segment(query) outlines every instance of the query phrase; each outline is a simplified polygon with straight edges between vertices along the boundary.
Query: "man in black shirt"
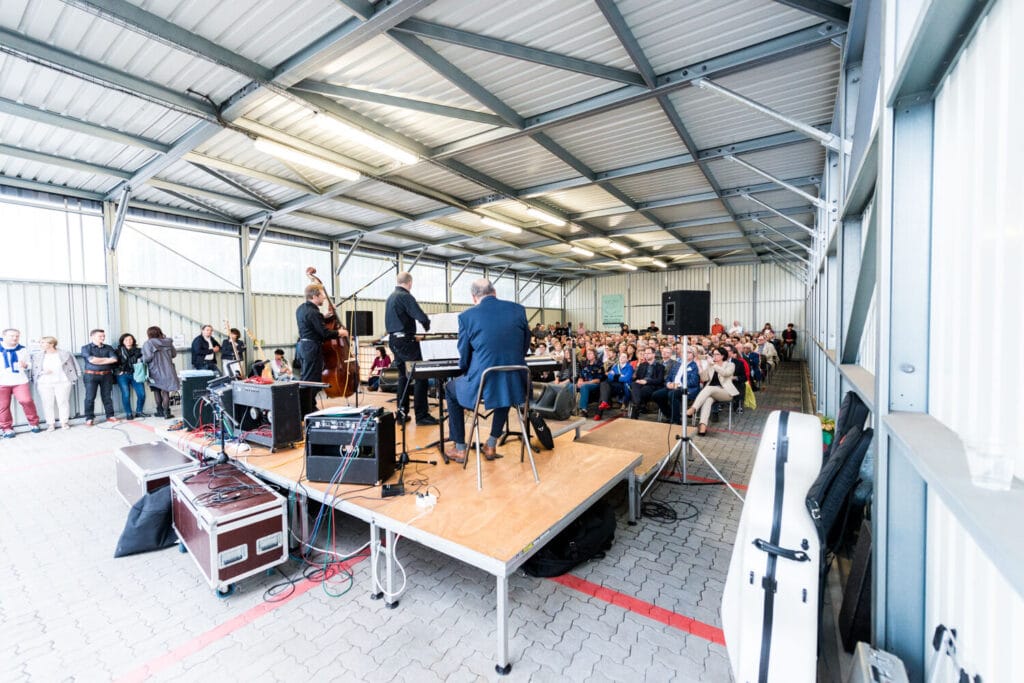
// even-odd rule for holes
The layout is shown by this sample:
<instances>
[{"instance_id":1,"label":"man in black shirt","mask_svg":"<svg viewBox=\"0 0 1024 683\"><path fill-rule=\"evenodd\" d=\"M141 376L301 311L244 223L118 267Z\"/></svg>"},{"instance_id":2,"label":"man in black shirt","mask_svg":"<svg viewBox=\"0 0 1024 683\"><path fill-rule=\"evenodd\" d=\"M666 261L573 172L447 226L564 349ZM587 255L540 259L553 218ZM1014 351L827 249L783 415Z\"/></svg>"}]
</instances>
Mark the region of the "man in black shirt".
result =
<instances>
[{"instance_id":1,"label":"man in black shirt","mask_svg":"<svg viewBox=\"0 0 1024 683\"><path fill-rule=\"evenodd\" d=\"M407 272L402 272L397 275L397 286L386 301L385 318L386 331L389 335L389 346L393 353L399 373L397 388L397 394L401 401L398 419L401 424L408 417L409 399L407 388L408 381L406 365L406 361L417 361L422 359L419 342L415 338L417 320L421 323L425 330L429 330L430 320L420 307L411 292L412 284L412 275ZM429 408L427 400L428 382L424 379L415 380L414 391L414 407L417 424L428 425L438 425L438 420L429 414Z\"/></svg>"},{"instance_id":2,"label":"man in black shirt","mask_svg":"<svg viewBox=\"0 0 1024 683\"><path fill-rule=\"evenodd\" d=\"M221 347L213 337L213 329L211 325L207 324L201 328L201 334L194 338L191 345L192 362L194 369L217 371L217 366L215 354L221 350Z\"/></svg>"},{"instance_id":3,"label":"man in black shirt","mask_svg":"<svg viewBox=\"0 0 1024 683\"><path fill-rule=\"evenodd\" d=\"M324 359L321 347L326 340L349 336L347 330L327 330L326 319L321 313L319 308L327 298L322 286L318 284L309 284L304 290L306 301L296 309L296 315L299 337L296 354L301 363L301 381L323 382Z\"/></svg>"},{"instance_id":4,"label":"man in black shirt","mask_svg":"<svg viewBox=\"0 0 1024 683\"><path fill-rule=\"evenodd\" d=\"M112 398L113 370L118 361L117 352L113 347L105 344L105 330L95 329L90 332L90 343L80 348L85 367L83 379L85 387L85 396L84 409L87 426L92 426L94 422L95 399L98 389L104 409L107 421L115 423L119 421L115 416Z\"/></svg>"}]
</instances>

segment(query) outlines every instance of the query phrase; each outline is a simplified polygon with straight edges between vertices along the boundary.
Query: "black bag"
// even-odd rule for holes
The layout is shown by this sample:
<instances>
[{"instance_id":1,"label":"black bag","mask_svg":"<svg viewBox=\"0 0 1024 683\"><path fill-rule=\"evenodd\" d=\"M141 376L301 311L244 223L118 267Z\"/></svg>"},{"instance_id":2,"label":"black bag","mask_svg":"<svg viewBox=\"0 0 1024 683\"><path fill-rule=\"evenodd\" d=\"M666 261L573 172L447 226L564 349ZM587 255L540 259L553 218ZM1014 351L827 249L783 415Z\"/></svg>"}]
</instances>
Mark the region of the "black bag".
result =
<instances>
[{"instance_id":1,"label":"black bag","mask_svg":"<svg viewBox=\"0 0 1024 683\"><path fill-rule=\"evenodd\" d=\"M119 540L114 554L114 558L166 548L176 544L177 538L172 526L171 498L170 485L165 485L146 494L132 506L124 529Z\"/></svg>"},{"instance_id":2,"label":"black bag","mask_svg":"<svg viewBox=\"0 0 1024 683\"><path fill-rule=\"evenodd\" d=\"M817 529L821 543L827 549L833 547L833 530L841 516L859 479L859 472L862 461L871 443L874 431L870 428L862 430L855 427L846 432L834 442L831 456L827 460L817 478L808 491L806 498L806 504Z\"/></svg>"},{"instance_id":3,"label":"black bag","mask_svg":"<svg viewBox=\"0 0 1024 683\"><path fill-rule=\"evenodd\" d=\"M603 501L598 501L544 546L522 566L527 575L538 577L548 577L559 576L568 572L578 565L588 560L603 558L606 550L610 549L613 541L616 524L615 513L611 506Z\"/></svg>"},{"instance_id":4,"label":"black bag","mask_svg":"<svg viewBox=\"0 0 1024 683\"><path fill-rule=\"evenodd\" d=\"M863 429L870 412L868 408L854 391L848 391L841 404L834 430L834 439L825 456L826 461L835 452L839 442L846 433L853 429L858 431Z\"/></svg>"},{"instance_id":5,"label":"black bag","mask_svg":"<svg viewBox=\"0 0 1024 683\"><path fill-rule=\"evenodd\" d=\"M537 438L539 442L544 449L551 450L554 448L553 436L544 419L536 410L530 410L528 417L533 433Z\"/></svg>"}]
</instances>

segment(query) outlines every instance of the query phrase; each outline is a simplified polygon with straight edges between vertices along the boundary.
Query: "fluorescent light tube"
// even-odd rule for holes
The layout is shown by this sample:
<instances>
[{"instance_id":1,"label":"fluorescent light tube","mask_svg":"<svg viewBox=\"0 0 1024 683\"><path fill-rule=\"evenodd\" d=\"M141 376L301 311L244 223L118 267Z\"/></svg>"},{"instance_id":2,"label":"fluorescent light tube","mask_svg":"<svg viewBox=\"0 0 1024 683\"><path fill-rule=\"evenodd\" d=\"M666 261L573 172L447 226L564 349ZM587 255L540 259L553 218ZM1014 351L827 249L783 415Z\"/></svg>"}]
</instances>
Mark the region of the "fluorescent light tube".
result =
<instances>
[{"instance_id":1,"label":"fluorescent light tube","mask_svg":"<svg viewBox=\"0 0 1024 683\"><path fill-rule=\"evenodd\" d=\"M289 161L310 168L347 180L358 180L361 176L359 172L341 165L306 153L264 138L257 138L254 142L255 149L283 160Z\"/></svg>"},{"instance_id":2,"label":"fluorescent light tube","mask_svg":"<svg viewBox=\"0 0 1024 683\"><path fill-rule=\"evenodd\" d=\"M594 256L593 252L585 248L573 245L571 247L571 251L578 254L583 256L590 257Z\"/></svg>"},{"instance_id":3,"label":"fluorescent light tube","mask_svg":"<svg viewBox=\"0 0 1024 683\"><path fill-rule=\"evenodd\" d=\"M364 146L381 153L405 165L415 164L419 161L418 157L414 154L393 144L333 117L325 114L317 114L314 119L321 128L341 135Z\"/></svg>"},{"instance_id":4,"label":"fluorescent light tube","mask_svg":"<svg viewBox=\"0 0 1024 683\"><path fill-rule=\"evenodd\" d=\"M566 221L553 215L532 207L527 207L527 214L543 222L558 226L565 226Z\"/></svg>"},{"instance_id":5,"label":"fluorescent light tube","mask_svg":"<svg viewBox=\"0 0 1024 683\"><path fill-rule=\"evenodd\" d=\"M667 268L667 264L661 261L656 259L652 259L652 264L660 268Z\"/></svg>"},{"instance_id":6,"label":"fluorescent light tube","mask_svg":"<svg viewBox=\"0 0 1024 683\"><path fill-rule=\"evenodd\" d=\"M490 227L507 232L516 234L522 232L522 228L485 216L480 218L481 223Z\"/></svg>"}]
</instances>

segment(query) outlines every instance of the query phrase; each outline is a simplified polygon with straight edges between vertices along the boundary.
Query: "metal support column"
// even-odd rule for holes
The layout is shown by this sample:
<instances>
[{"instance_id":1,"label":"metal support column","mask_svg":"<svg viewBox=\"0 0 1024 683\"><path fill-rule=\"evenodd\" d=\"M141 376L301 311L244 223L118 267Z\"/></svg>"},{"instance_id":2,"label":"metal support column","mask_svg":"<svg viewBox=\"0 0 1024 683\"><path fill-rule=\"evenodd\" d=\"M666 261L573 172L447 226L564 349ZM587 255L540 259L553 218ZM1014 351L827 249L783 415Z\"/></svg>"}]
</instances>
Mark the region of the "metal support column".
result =
<instances>
[{"instance_id":1,"label":"metal support column","mask_svg":"<svg viewBox=\"0 0 1024 683\"><path fill-rule=\"evenodd\" d=\"M120 334L121 326L119 273L117 252L115 248L107 248L105 252L105 267L107 314L106 330L109 338L114 338L115 335ZM103 218L104 245L116 244L115 234L116 212L114 202L104 201L102 214ZM127 206L126 197L122 203Z\"/></svg>"}]
</instances>

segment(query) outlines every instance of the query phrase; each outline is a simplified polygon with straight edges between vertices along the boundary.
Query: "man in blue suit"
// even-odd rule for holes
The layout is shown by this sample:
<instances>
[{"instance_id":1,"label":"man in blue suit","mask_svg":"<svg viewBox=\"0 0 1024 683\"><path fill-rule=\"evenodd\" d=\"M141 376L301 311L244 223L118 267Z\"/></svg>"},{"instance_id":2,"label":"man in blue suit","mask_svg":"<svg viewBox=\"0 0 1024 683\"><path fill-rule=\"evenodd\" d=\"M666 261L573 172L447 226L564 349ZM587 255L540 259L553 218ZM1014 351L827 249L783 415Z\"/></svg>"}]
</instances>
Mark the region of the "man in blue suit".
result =
<instances>
[{"instance_id":1,"label":"man in blue suit","mask_svg":"<svg viewBox=\"0 0 1024 683\"><path fill-rule=\"evenodd\" d=\"M530 333L524 307L516 303L497 299L492 283L485 278L472 282L471 293L475 306L459 314L458 348L460 355L460 367L464 374L448 383L446 390L451 442L446 446L445 455L459 464L466 461L465 411L473 409L483 373L487 368L506 365L525 365L525 357L529 347ZM490 435L482 450L489 461L495 459L497 439L503 433L510 406L522 403L525 399L526 377L518 373L501 373L491 377L484 388L483 401L486 408L493 411Z\"/></svg>"}]
</instances>

